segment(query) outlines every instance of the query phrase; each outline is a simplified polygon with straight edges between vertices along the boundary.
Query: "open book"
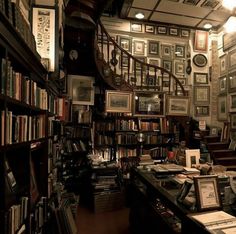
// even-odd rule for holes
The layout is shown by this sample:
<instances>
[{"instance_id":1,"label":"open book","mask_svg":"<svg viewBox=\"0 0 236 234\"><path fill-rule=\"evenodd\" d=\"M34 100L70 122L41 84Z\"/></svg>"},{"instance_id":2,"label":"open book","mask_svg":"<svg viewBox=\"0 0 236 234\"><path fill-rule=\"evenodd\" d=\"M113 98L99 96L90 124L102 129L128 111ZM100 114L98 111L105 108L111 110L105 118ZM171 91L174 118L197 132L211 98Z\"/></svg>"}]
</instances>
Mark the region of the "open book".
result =
<instances>
[{"instance_id":1,"label":"open book","mask_svg":"<svg viewBox=\"0 0 236 234\"><path fill-rule=\"evenodd\" d=\"M210 233L217 234L231 234L236 233L236 217L229 214L223 211L213 211L211 212L204 213L198 214L194 214L188 215L188 216L197 221L205 227Z\"/></svg>"}]
</instances>

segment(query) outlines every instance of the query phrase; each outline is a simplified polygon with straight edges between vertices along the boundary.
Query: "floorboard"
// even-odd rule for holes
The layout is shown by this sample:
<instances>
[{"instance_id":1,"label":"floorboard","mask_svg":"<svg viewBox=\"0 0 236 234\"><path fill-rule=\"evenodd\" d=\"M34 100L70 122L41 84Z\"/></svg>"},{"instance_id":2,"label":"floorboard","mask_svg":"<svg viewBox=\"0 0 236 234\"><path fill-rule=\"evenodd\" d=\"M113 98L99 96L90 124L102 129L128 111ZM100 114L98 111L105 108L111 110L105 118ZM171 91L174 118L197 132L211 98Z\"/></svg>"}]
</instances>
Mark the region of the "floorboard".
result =
<instances>
[{"instance_id":1,"label":"floorboard","mask_svg":"<svg viewBox=\"0 0 236 234\"><path fill-rule=\"evenodd\" d=\"M123 208L118 210L107 212L95 213L92 211L88 209L83 207L79 207L78 210L78 216L77 221L78 233L81 234L130 234L129 227L129 208Z\"/></svg>"}]
</instances>

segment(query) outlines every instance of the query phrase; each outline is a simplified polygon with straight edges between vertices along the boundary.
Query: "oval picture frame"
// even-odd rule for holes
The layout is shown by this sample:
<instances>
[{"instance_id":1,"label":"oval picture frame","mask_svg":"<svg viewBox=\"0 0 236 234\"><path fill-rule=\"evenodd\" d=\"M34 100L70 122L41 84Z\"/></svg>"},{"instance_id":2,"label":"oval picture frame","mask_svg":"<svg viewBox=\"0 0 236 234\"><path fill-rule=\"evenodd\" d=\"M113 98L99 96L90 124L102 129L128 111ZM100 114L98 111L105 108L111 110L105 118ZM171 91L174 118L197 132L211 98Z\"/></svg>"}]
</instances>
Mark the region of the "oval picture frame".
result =
<instances>
[{"instance_id":1,"label":"oval picture frame","mask_svg":"<svg viewBox=\"0 0 236 234\"><path fill-rule=\"evenodd\" d=\"M202 67L206 66L207 62L207 57L205 55L201 54L196 54L193 58L193 62L196 66L201 67Z\"/></svg>"}]
</instances>

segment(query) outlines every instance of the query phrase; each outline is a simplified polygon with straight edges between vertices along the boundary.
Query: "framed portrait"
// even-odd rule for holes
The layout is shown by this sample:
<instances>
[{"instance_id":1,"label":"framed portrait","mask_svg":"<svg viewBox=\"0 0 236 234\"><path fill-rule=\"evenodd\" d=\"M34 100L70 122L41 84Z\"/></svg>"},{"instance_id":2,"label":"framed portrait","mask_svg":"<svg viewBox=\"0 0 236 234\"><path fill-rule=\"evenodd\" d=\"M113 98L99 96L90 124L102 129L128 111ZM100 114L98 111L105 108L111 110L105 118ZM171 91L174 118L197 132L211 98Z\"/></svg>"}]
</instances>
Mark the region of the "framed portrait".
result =
<instances>
[{"instance_id":1,"label":"framed portrait","mask_svg":"<svg viewBox=\"0 0 236 234\"><path fill-rule=\"evenodd\" d=\"M236 128L236 113L231 113L230 116L230 129L235 130Z\"/></svg>"},{"instance_id":2,"label":"framed portrait","mask_svg":"<svg viewBox=\"0 0 236 234\"><path fill-rule=\"evenodd\" d=\"M150 33L154 34L155 32L155 26L153 25L145 24L145 31L146 33Z\"/></svg>"},{"instance_id":3,"label":"framed portrait","mask_svg":"<svg viewBox=\"0 0 236 234\"><path fill-rule=\"evenodd\" d=\"M172 71L172 60L165 60L165 58L162 62L162 64L163 68L170 72Z\"/></svg>"},{"instance_id":4,"label":"framed portrait","mask_svg":"<svg viewBox=\"0 0 236 234\"><path fill-rule=\"evenodd\" d=\"M106 98L106 109L105 107L106 112L114 112L127 113L131 113L132 111L132 92L119 91L113 90L106 90L105 96Z\"/></svg>"},{"instance_id":5,"label":"framed portrait","mask_svg":"<svg viewBox=\"0 0 236 234\"><path fill-rule=\"evenodd\" d=\"M233 50L228 53L228 69L231 70L235 68L236 68L236 49Z\"/></svg>"},{"instance_id":6,"label":"framed portrait","mask_svg":"<svg viewBox=\"0 0 236 234\"><path fill-rule=\"evenodd\" d=\"M160 45L158 41L150 41L149 39L148 44L148 55L151 56L159 56L160 54Z\"/></svg>"},{"instance_id":7,"label":"framed portrait","mask_svg":"<svg viewBox=\"0 0 236 234\"><path fill-rule=\"evenodd\" d=\"M54 72L55 68L55 18L56 12L54 8L38 7L33 7L33 11L32 22L33 29L32 30L35 37L36 43L36 47L37 51L43 59L48 59L49 61L49 70L47 71Z\"/></svg>"},{"instance_id":8,"label":"framed portrait","mask_svg":"<svg viewBox=\"0 0 236 234\"><path fill-rule=\"evenodd\" d=\"M223 96L218 96L218 100L217 101L218 103L217 108L218 106L217 112L219 122L220 121L226 121L228 117L228 109L227 102L228 104L227 99L227 95L221 95Z\"/></svg>"},{"instance_id":9,"label":"framed portrait","mask_svg":"<svg viewBox=\"0 0 236 234\"><path fill-rule=\"evenodd\" d=\"M195 72L194 75L194 84L197 85L201 85L208 84L208 73L201 73Z\"/></svg>"},{"instance_id":10,"label":"framed portrait","mask_svg":"<svg viewBox=\"0 0 236 234\"><path fill-rule=\"evenodd\" d=\"M131 23L131 32L142 32L142 24L140 23Z\"/></svg>"},{"instance_id":11,"label":"framed portrait","mask_svg":"<svg viewBox=\"0 0 236 234\"><path fill-rule=\"evenodd\" d=\"M167 96L166 101L167 102L166 104L167 108L166 113L167 115L178 116L188 116L189 114L189 106L190 102L189 97L185 96Z\"/></svg>"},{"instance_id":12,"label":"framed portrait","mask_svg":"<svg viewBox=\"0 0 236 234\"><path fill-rule=\"evenodd\" d=\"M219 58L220 60L220 74L221 76L226 74L227 72L227 55L226 54L224 55Z\"/></svg>"},{"instance_id":13,"label":"framed portrait","mask_svg":"<svg viewBox=\"0 0 236 234\"><path fill-rule=\"evenodd\" d=\"M235 92L236 90L236 71L233 72L228 75L228 92Z\"/></svg>"},{"instance_id":14,"label":"framed portrait","mask_svg":"<svg viewBox=\"0 0 236 234\"><path fill-rule=\"evenodd\" d=\"M209 106L195 106L195 116L198 117L209 116L210 115Z\"/></svg>"},{"instance_id":15,"label":"framed portrait","mask_svg":"<svg viewBox=\"0 0 236 234\"><path fill-rule=\"evenodd\" d=\"M145 55L145 42L143 41L134 40L134 46L133 51L134 55Z\"/></svg>"},{"instance_id":16,"label":"framed portrait","mask_svg":"<svg viewBox=\"0 0 236 234\"><path fill-rule=\"evenodd\" d=\"M172 47L171 49L172 46L171 45L163 44L161 45L162 57L172 58Z\"/></svg>"},{"instance_id":17,"label":"framed portrait","mask_svg":"<svg viewBox=\"0 0 236 234\"><path fill-rule=\"evenodd\" d=\"M208 33L207 31L197 30L195 32L194 47L194 51L196 51L207 52L208 48Z\"/></svg>"},{"instance_id":18,"label":"framed portrait","mask_svg":"<svg viewBox=\"0 0 236 234\"><path fill-rule=\"evenodd\" d=\"M185 58L185 46L183 45L176 44L175 47L175 57L178 58Z\"/></svg>"},{"instance_id":19,"label":"framed portrait","mask_svg":"<svg viewBox=\"0 0 236 234\"><path fill-rule=\"evenodd\" d=\"M165 114L165 94L162 92L151 92L145 91L146 92L140 91L138 91L134 93L133 103L134 105L134 112L133 114L137 116L147 115L148 116L164 116Z\"/></svg>"},{"instance_id":20,"label":"framed portrait","mask_svg":"<svg viewBox=\"0 0 236 234\"><path fill-rule=\"evenodd\" d=\"M226 93L227 91L227 77L225 76L221 77L219 79L219 93L222 94Z\"/></svg>"},{"instance_id":21,"label":"framed portrait","mask_svg":"<svg viewBox=\"0 0 236 234\"><path fill-rule=\"evenodd\" d=\"M184 38L189 38L190 36L190 30L188 29L181 29L180 32L180 36Z\"/></svg>"},{"instance_id":22,"label":"framed portrait","mask_svg":"<svg viewBox=\"0 0 236 234\"><path fill-rule=\"evenodd\" d=\"M200 149L187 149L185 150L186 158L186 167L191 168L193 167L193 165L199 164L200 154Z\"/></svg>"},{"instance_id":23,"label":"framed portrait","mask_svg":"<svg viewBox=\"0 0 236 234\"><path fill-rule=\"evenodd\" d=\"M68 82L69 94L72 98L72 104L89 105L94 105L94 77L86 76L72 75L68 75Z\"/></svg>"},{"instance_id":24,"label":"framed portrait","mask_svg":"<svg viewBox=\"0 0 236 234\"><path fill-rule=\"evenodd\" d=\"M203 211L220 209L222 207L222 203L221 201L219 188L218 181L218 176L216 175L203 175L201 176L196 176L192 178L194 178L194 182L196 197L196 203L198 211Z\"/></svg>"},{"instance_id":25,"label":"framed portrait","mask_svg":"<svg viewBox=\"0 0 236 234\"><path fill-rule=\"evenodd\" d=\"M177 77L181 76L180 77L186 76L185 75L185 63L183 61L179 61L175 60L174 63L174 72Z\"/></svg>"},{"instance_id":26,"label":"framed portrait","mask_svg":"<svg viewBox=\"0 0 236 234\"><path fill-rule=\"evenodd\" d=\"M157 34L166 35L168 34L167 27L165 26L157 26L157 28L156 29L158 30L156 30Z\"/></svg>"},{"instance_id":27,"label":"framed portrait","mask_svg":"<svg viewBox=\"0 0 236 234\"><path fill-rule=\"evenodd\" d=\"M194 104L199 105L209 105L210 101L210 86L194 86Z\"/></svg>"},{"instance_id":28,"label":"framed portrait","mask_svg":"<svg viewBox=\"0 0 236 234\"><path fill-rule=\"evenodd\" d=\"M236 112L236 93L232 94L229 96L230 100L229 109L230 112Z\"/></svg>"},{"instance_id":29,"label":"framed portrait","mask_svg":"<svg viewBox=\"0 0 236 234\"><path fill-rule=\"evenodd\" d=\"M133 51L132 50L132 39L128 37L119 36L119 45L125 50L129 52Z\"/></svg>"}]
</instances>

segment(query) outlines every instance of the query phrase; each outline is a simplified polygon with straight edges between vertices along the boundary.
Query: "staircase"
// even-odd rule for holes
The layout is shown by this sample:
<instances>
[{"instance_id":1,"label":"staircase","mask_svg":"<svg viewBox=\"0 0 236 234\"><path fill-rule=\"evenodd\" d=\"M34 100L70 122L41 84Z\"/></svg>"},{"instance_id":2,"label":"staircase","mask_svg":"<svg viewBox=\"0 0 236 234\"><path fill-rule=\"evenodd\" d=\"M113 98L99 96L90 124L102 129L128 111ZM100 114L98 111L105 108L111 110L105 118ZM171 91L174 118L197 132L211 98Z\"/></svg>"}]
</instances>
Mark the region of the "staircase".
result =
<instances>
[{"instance_id":1,"label":"staircase","mask_svg":"<svg viewBox=\"0 0 236 234\"><path fill-rule=\"evenodd\" d=\"M136 58L131 54L125 50L111 37L102 24L100 20L99 20L96 27L96 34L94 42L94 47L95 59L96 65L101 76L108 85L114 89L119 90L138 90L142 91L144 90L157 91L164 92L170 95L186 96L187 95L182 85L176 76L167 70L161 67L144 62Z\"/></svg>"}]
</instances>

